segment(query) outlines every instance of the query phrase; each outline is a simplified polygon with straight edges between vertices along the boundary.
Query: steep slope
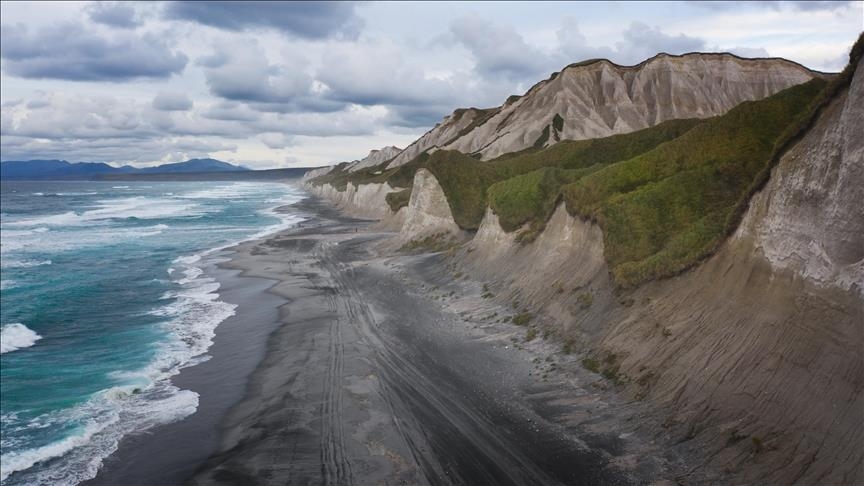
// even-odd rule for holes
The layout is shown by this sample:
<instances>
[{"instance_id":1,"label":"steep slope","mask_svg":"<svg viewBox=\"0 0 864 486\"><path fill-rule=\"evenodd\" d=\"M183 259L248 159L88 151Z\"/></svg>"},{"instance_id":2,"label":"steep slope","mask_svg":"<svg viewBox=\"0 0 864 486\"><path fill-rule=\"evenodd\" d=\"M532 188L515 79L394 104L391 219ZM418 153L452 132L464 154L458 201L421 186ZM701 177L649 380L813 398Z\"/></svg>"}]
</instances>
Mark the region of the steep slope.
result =
<instances>
[{"instance_id":1,"label":"steep slope","mask_svg":"<svg viewBox=\"0 0 864 486\"><path fill-rule=\"evenodd\" d=\"M407 188L413 175L413 189L390 193L391 209L404 221L401 241L476 228L474 218L482 216L478 231L449 264L491 288L496 300L535 316L534 325L560 337L566 348L584 352L586 368L597 370L637 401L647 401L656 412L646 419L646 429L688 451L701 451L705 463L695 464L686 482L746 484L858 484L864 481L864 355L864 139L864 71L860 38L846 70L834 79L798 83L767 98L730 109L722 95L695 110L724 109L726 113L682 129L667 139L651 131L565 144L481 162L455 150L442 150L375 174L358 174L356 180ZM627 111L638 93L635 72L622 103L609 105L617 120L656 122L677 106L689 110L686 92ZM785 63L806 74L806 70L786 61L755 60L769 73L762 84L742 74L743 85L732 93L755 93L795 77L774 65ZM567 125L552 120L550 139ZM529 100L540 85L508 106ZM616 266L633 263L627 273L615 273ZM732 56L718 54L718 59L742 64ZM500 112L465 133L484 127ZM556 149L565 149L566 157L555 158ZM603 158L612 148L620 157ZM682 258L664 258L668 250ZM600 162L592 165L591 148ZM723 64L735 74L740 67Z\"/></svg>"},{"instance_id":2,"label":"steep slope","mask_svg":"<svg viewBox=\"0 0 864 486\"><path fill-rule=\"evenodd\" d=\"M365 168L379 165L392 159L402 152L402 149L394 146L387 146L380 149L371 150L368 155L364 158L351 164L348 170L352 172Z\"/></svg>"},{"instance_id":3,"label":"steep slope","mask_svg":"<svg viewBox=\"0 0 864 486\"><path fill-rule=\"evenodd\" d=\"M660 54L636 66L623 67L606 60L589 61L569 66L534 86L523 97L512 97L502 107L486 110L457 110L392 161L390 167L405 164L424 151L432 149L448 149L476 155L485 160L527 148L548 146L563 140L578 140L604 137L643 129L671 119L704 118L720 115L744 101L760 99L822 75L785 59L745 59L729 54L692 53L679 56Z\"/></svg>"},{"instance_id":4,"label":"steep slope","mask_svg":"<svg viewBox=\"0 0 864 486\"><path fill-rule=\"evenodd\" d=\"M394 158L388 167L395 167L406 164L422 153L446 146L456 139L464 135L489 118L498 109L485 109L470 108L455 110L453 114L446 117L438 124L406 148Z\"/></svg>"},{"instance_id":5,"label":"steep slope","mask_svg":"<svg viewBox=\"0 0 864 486\"><path fill-rule=\"evenodd\" d=\"M651 401L665 430L682 450L702 450L707 462L694 468L690 481L744 484L857 484L864 480L864 429L864 293L864 212L860 203L864 186L864 145L859 135L864 127L864 67L856 58L853 81L820 110L814 122L780 159L763 189L754 196L735 235L704 263L677 277L651 282L631 291L616 290L609 280L609 270L601 256L606 250L598 227L569 216L560 205L537 240L525 246L516 242L514 233L503 232L494 213L488 212L479 231L455 265L489 284L502 300L517 301L540 313L544 327L589 354L584 362L623 386L635 399Z\"/></svg>"},{"instance_id":6,"label":"steep slope","mask_svg":"<svg viewBox=\"0 0 864 486\"><path fill-rule=\"evenodd\" d=\"M736 239L751 240L760 253L777 270L788 270L819 286L855 291L864 298L864 178L864 107L864 63L859 62L849 92L841 96L828 107L806 137L783 157L764 191L751 201L749 210L735 235Z\"/></svg>"}]
</instances>

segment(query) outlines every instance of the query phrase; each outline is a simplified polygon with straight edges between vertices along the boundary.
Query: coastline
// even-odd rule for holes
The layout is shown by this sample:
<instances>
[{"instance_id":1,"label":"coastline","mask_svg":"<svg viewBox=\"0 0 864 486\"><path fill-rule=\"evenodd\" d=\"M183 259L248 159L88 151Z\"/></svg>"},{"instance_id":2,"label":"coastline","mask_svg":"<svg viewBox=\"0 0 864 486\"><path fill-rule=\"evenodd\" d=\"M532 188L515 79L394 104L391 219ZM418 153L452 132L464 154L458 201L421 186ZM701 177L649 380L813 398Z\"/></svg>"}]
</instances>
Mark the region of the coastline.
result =
<instances>
[{"instance_id":1,"label":"coastline","mask_svg":"<svg viewBox=\"0 0 864 486\"><path fill-rule=\"evenodd\" d=\"M278 308L286 302L268 291L276 282L266 279L244 276L237 270L223 268L222 264L230 260L235 248L243 244L265 239L291 227L262 235L255 235L242 241L203 252L201 260L196 263L206 277L214 278L220 285L218 290L219 300L236 306L234 314L218 324L205 361L184 368L169 381L178 388L198 393L198 407L194 413L178 421L162 424L144 433L126 435L120 440L116 451L104 459L96 476L79 484L113 486L119 484L129 485L180 484L211 454L217 450L220 435L219 424L231 407L244 397L248 378L264 357L267 339L278 325ZM295 213L287 208L291 205L283 205L269 211ZM289 225L283 222L277 226Z\"/></svg>"},{"instance_id":2,"label":"coastline","mask_svg":"<svg viewBox=\"0 0 864 486\"><path fill-rule=\"evenodd\" d=\"M205 362L183 369L170 380L178 388L191 390L199 394L199 404L195 413L179 421L161 425L145 433L125 436L119 444L117 451L106 458L96 477L80 484L113 486L120 485L180 484L218 446L220 422L231 406L244 396L246 381L263 357L267 338L277 325L276 308L284 302L266 291L275 283L264 279L241 277L238 272L218 268L217 264L211 263L205 266L207 274L216 278L221 284L219 291L221 300L237 305L236 313L218 325L213 343L207 353L212 357ZM222 259L231 252L224 250L213 256ZM250 320L255 320L255 326L243 325Z\"/></svg>"},{"instance_id":3,"label":"coastline","mask_svg":"<svg viewBox=\"0 0 864 486\"><path fill-rule=\"evenodd\" d=\"M209 361L184 370L172 381L201 395L198 412L185 419L124 440L89 485L128 484L261 484L285 483L406 484L665 484L684 469L680 458L669 456L642 406L615 396L597 376L584 370L576 357L562 354L559 347L538 337L526 343L524 328L489 317L509 312L483 298L480 283L455 279L440 254L378 253L377 244L393 234L372 229L372 221L347 218L313 196L293 205L311 217L301 226L239 244L222 252L223 262L206 270L222 283L222 300L239 305L236 314L218 326Z\"/></svg>"},{"instance_id":4,"label":"coastline","mask_svg":"<svg viewBox=\"0 0 864 486\"><path fill-rule=\"evenodd\" d=\"M219 449L196 472L187 484L272 484L276 483L415 484L650 484L672 479L683 469L681 462L660 447L665 438L648 434L658 431L641 406L615 396L595 374L585 371L576 356L562 355L558 346L538 338L526 343L524 328L490 319L491 314L512 312L483 299L481 283L454 279L441 254L380 253L377 247L393 233L377 231L370 221L344 217L323 201L311 196L295 206L317 216L300 227L240 246L225 267L242 270L242 275L280 281L268 290L289 302L280 308L281 325L270 335L266 355L250 378L245 397L225 417Z\"/></svg>"}]
</instances>

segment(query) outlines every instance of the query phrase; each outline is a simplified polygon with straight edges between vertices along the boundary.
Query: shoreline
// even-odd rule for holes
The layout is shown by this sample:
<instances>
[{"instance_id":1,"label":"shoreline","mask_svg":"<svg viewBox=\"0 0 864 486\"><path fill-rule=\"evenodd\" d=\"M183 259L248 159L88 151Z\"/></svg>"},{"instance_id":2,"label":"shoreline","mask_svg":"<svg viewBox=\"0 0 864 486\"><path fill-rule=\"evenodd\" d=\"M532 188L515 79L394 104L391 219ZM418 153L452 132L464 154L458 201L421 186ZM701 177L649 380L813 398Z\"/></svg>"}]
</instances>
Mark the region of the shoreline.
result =
<instances>
[{"instance_id":1,"label":"shoreline","mask_svg":"<svg viewBox=\"0 0 864 486\"><path fill-rule=\"evenodd\" d=\"M261 236L253 236L236 243L204 251L198 266L219 283L219 300L236 305L235 313L217 325L213 343L207 351L208 359L195 365L182 368L179 373L169 378L170 382L177 387L198 393L199 403L194 413L176 422L165 423L143 433L131 434L122 437L115 452L104 459L95 477L78 484L89 486L172 484L182 484L206 458L217 450L221 434L220 423L231 408L245 396L248 379L265 355L267 339L278 325L278 307L285 304L284 300L268 291L277 281L241 275L242 271L224 268L223 264L230 261L237 247L293 229L293 225ZM291 205L281 205L270 210L279 213ZM254 326L245 325L250 321L255 322Z\"/></svg>"},{"instance_id":2,"label":"shoreline","mask_svg":"<svg viewBox=\"0 0 864 486\"><path fill-rule=\"evenodd\" d=\"M275 306L283 304L281 300L266 292L275 282L239 276L239 272L220 269L214 263L206 265L206 272L220 282L220 300L238 305L236 313L217 326L213 344L208 350L209 360L183 369L169 380L178 388L191 390L199 394L198 407L193 414L178 421L158 426L142 434L134 434L123 437L116 451L105 459L96 477L80 484L90 486L170 484L181 484L202 461L218 447L220 422L231 406L244 396L246 381L263 357L267 338L276 326ZM249 333L242 321L258 315L260 324Z\"/></svg>"},{"instance_id":3,"label":"shoreline","mask_svg":"<svg viewBox=\"0 0 864 486\"><path fill-rule=\"evenodd\" d=\"M282 324L271 336L266 357L251 376L247 395L225 418L221 448L194 475L188 484L354 483L459 484L553 484L581 482L596 484L647 484L672 479L684 467L656 444L644 409L606 390L602 379L583 369L576 356L562 356L558 345L538 339L525 343L525 328L487 318L496 312L513 313L482 298L482 285L468 280L454 281L440 254L378 253L379 244L394 234L375 230L372 221L347 218L314 196L296 205L319 216L320 221L269 238L239 250L227 267L243 269L243 274L281 281L269 290L290 302L281 309Z\"/></svg>"},{"instance_id":4,"label":"shoreline","mask_svg":"<svg viewBox=\"0 0 864 486\"><path fill-rule=\"evenodd\" d=\"M221 284L222 299L238 305L236 315L217 326L211 360L184 370L171 381L201 394L198 412L180 422L164 425L146 435L127 438L88 485L117 484L215 484L327 483L376 484L384 482L411 484L555 484L579 482L607 484L664 484L685 468L658 445L665 440L647 433L655 430L642 407L606 391L601 379L583 369L576 356L562 355L559 347L538 337L526 343L525 329L488 316L509 311L482 298L480 283L453 279L440 254L379 253L375 247L392 234L372 230L372 221L347 218L316 197L308 197L293 207L313 216L301 225L229 248L227 259L211 269ZM241 323L258 322L253 336ZM228 369L233 379L222 378Z\"/></svg>"}]
</instances>

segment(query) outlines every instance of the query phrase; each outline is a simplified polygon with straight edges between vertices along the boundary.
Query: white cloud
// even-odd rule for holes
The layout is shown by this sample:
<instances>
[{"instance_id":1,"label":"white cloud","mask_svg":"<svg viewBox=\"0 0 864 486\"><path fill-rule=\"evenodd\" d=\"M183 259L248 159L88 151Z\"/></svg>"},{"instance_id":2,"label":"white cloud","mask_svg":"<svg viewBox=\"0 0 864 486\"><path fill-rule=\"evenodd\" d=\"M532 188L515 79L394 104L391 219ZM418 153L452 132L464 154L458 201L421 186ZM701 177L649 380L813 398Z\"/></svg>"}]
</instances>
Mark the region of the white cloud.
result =
<instances>
[{"instance_id":1,"label":"white cloud","mask_svg":"<svg viewBox=\"0 0 864 486\"><path fill-rule=\"evenodd\" d=\"M406 145L457 107L497 105L572 62L601 56L622 64L635 64L661 51L722 50L745 56L782 56L823 71L843 68L849 47L861 29L864 2L818 3L659 4L529 3L272 5L230 4L136 4L116 3L56 4L50 9L35 3L2 2L2 69L0 91L3 158L66 158L150 163L189 154L251 161L257 167L294 161L301 165L356 159L379 145Z\"/></svg>"},{"instance_id":2,"label":"white cloud","mask_svg":"<svg viewBox=\"0 0 864 486\"><path fill-rule=\"evenodd\" d=\"M162 111L185 111L191 109L193 105L192 101L185 93L173 91L171 92L166 92L159 92L153 100L152 105L154 109Z\"/></svg>"}]
</instances>

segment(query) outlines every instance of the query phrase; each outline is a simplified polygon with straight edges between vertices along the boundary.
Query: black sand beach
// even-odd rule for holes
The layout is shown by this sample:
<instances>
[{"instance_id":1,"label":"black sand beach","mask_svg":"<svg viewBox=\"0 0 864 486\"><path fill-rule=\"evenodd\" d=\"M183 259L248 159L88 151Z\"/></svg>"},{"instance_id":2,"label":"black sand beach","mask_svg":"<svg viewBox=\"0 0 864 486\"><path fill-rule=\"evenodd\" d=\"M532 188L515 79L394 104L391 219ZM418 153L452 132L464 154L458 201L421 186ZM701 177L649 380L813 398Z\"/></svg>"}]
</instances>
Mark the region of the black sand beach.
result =
<instances>
[{"instance_id":1,"label":"black sand beach","mask_svg":"<svg viewBox=\"0 0 864 486\"><path fill-rule=\"evenodd\" d=\"M442 255L380 252L380 242L393 235L375 230L372 222L343 218L324 203L310 197L297 206L312 217L300 227L235 247L214 274L223 284L223 300L238 304L237 315L219 326L210 361L182 372L174 382L201 394L198 412L185 420L124 441L92 484L662 484L680 471L646 435L639 406L614 397L594 375L582 369L576 357L560 353L560 346L537 338L526 344L524 328L495 321L514 312L482 298L482 283L454 278Z\"/></svg>"}]
</instances>

